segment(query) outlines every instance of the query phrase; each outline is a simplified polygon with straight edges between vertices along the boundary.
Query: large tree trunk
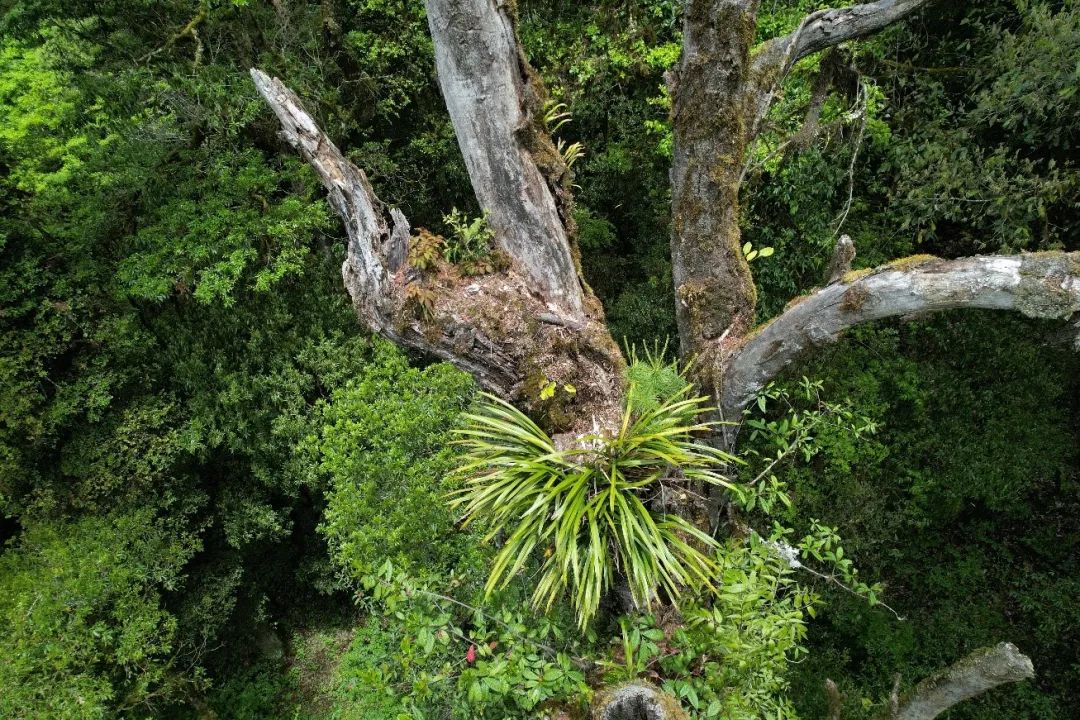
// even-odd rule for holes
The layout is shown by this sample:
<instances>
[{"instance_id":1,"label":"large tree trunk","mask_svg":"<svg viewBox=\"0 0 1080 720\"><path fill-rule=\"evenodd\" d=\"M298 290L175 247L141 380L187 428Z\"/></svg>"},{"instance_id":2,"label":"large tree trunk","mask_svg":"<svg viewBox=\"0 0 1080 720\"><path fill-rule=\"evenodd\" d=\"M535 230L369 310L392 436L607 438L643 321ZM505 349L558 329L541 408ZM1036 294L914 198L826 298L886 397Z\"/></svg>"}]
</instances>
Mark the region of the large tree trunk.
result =
<instances>
[{"instance_id":1,"label":"large tree trunk","mask_svg":"<svg viewBox=\"0 0 1080 720\"><path fill-rule=\"evenodd\" d=\"M580 276L571 213L570 174L543 127L544 88L519 49L511 7L492 0L426 0L440 81L476 195L486 211L509 267L471 278L446 262L422 272L406 263L410 233L406 218L378 200L363 172L347 160L282 84L253 69L255 83L282 123L283 133L318 173L350 236L343 276L361 320L374 332L449 361L474 375L483 387L518 404L567 442L580 435L617 427L624 395L624 361L604 322L600 305ZM674 136L672 257L680 338L684 355L696 358L697 380L716 396L723 419L737 421L754 394L807 349L836 338L846 327L890 316L962 307L1015 309L1037 317L1068 318L1078 310L1077 256L1063 254L925 262L904 260L848 283L835 283L791 307L765 328L752 330L756 293L739 236L738 195L744 156L777 85L798 57L877 30L924 5L927 0L886 0L808 15L794 32L751 51L756 27L757 0L686 0L683 59L671 79ZM721 441L732 451L736 433L728 427Z\"/></svg>"},{"instance_id":2,"label":"large tree trunk","mask_svg":"<svg viewBox=\"0 0 1080 720\"><path fill-rule=\"evenodd\" d=\"M581 278L571 217L570 174L543 127L544 86L526 62L516 37L512 7L493 0L426 0L440 82L477 198L486 212L510 267L477 277L466 277L446 262L424 273L408 266L409 225L401 212L386 207L375 195L364 173L347 161L285 86L253 70L257 87L281 120L284 135L317 171L350 237L343 275L361 320L374 332L449 361L474 375L483 387L520 405L564 440L617 426L624 394L623 359L604 323L599 303ZM756 294L739 235L738 192L744 157L777 86L795 61L810 53L875 31L921 7L928 0L887 0L809 14L794 32L753 49L758 2L754 0L685 0L683 59L670 79L674 138L672 259L683 356L696 358L696 379L717 397L722 418L736 422L754 393L808 349L833 338L852 325L894 315L959 307L1013 308L1030 315L1069 318L1076 310L1076 255L1050 254L1022 259L986 258L932 264L902 261L851 283L833 284L790 308L766 328L752 330ZM731 451L737 434L729 426L720 440Z\"/></svg>"},{"instance_id":3,"label":"large tree trunk","mask_svg":"<svg viewBox=\"0 0 1080 720\"><path fill-rule=\"evenodd\" d=\"M755 287L741 248L738 201L741 166L751 136L749 100L746 92L750 50L754 40L757 2L741 0L688 0L685 7L683 58L668 81L673 97L672 117L674 152L672 172L672 228L671 248L678 328L683 355L696 357L705 384L728 339L734 340L750 329L754 317Z\"/></svg>"},{"instance_id":4,"label":"large tree trunk","mask_svg":"<svg viewBox=\"0 0 1080 720\"><path fill-rule=\"evenodd\" d=\"M343 276L360 320L370 329L402 345L440 357L473 374L483 387L521 406L565 443L617 427L624 398L624 361L604 322L601 306L581 278L571 213L570 174L543 127L544 88L521 52L514 28L513 5L493 0L426 0L440 83L475 192L508 264L485 275L468 277L446 261L423 271L407 263L410 231L406 217L377 198L365 174L346 159L284 85L253 69L256 87L280 119L284 136L315 170L328 191L330 203L344 221L349 240ZM1066 318L1080 312L1080 254L1051 253L1031 256L902 261L873 272L844 277L792 306L768 326L753 331L756 291L740 245L738 196L744 157L776 88L795 61L803 56L874 31L916 10L928 0L886 0L808 15L794 32L753 50L758 0L685 0L683 60L669 82L673 96L672 255L680 339L683 355L697 358L697 381L716 396L723 417L734 421L761 387L813 347L832 340L850 326L892 316L964 307L1018 310L1029 316ZM732 450L736 434L729 430L721 440ZM638 693L618 707L637 708Z\"/></svg>"}]
</instances>

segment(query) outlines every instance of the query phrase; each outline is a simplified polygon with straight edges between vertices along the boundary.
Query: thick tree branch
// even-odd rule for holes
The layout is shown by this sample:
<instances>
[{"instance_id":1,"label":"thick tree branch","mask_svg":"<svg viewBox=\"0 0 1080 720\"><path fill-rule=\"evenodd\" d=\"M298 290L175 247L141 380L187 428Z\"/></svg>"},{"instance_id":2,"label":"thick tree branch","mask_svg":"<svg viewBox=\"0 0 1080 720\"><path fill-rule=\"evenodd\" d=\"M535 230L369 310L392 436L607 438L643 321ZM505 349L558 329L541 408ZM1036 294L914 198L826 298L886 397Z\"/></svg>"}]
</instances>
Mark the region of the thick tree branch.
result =
<instances>
[{"instance_id":1,"label":"thick tree branch","mask_svg":"<svg viewBox=\"0 0 1080 720\"><path fill-rule=\"evenodd\" d=\"M327 189L330 204L343 220L348 237L348 253L341 272L359 318L370 329L400 345L413 348L451 362L474 376L483 388L516 402L539 417L550 415L549 428L572 435L597 426L605 428L617 425L621 410L624 360L588 294L587 312L577 314L545 292L533 278L523 275L523 264L477 276L469 276L440 258L423 272L406 264L410 232L407 220L397 209L388 209L375 194L364 172L351 163L317 125L291 90L258 70L250 71L256 87L282 123L282 136L303 155ZM577 392L544 399L536 397L549 382L559 387L573 386Z\"/></svg>"},{"instance_id":2,"label":"thick tree branch","mask_svg":"<svg viewBox=\"0 0 1080 720\"><path fill-rule=\"evenodd\" d=\"M364 172L349 161L321 130L304 108L298 97L277 78L272 79L257 69L251 69L250 74L259 92L277 116L282 125L281 136L300 153L313 168L328 191L328 198L333 208L345 221L349 242L346 274L351 276L356 288L353 298L364 319L373 331L385 332L387 318L388 273L396 271L404 257L404 245L408 243L409 227L404 215L395 210L389 217L386 208L376 196ZM388 267L387 260L395 264Z\"/></svg>"},{"instance_id":3,"label":"thick tree branch","mask_svg":"<svg viewBox=\"0 0 1080 720\"><path fill-rule=\"evenodd\" d=\"M475 193L503 249L514 259L523 275L530 279L550 300L578 319L582 316L583 292L571 251L566 204L556 195L568 195L567 168L542 127L544 89L519 50L510 6L494 0L426 0L427 14L434 43L438 78Z\"/></svg>"},{"instance_id":4,"label":"thick tree branch","mask_svg":"<svg viewBox=\"0 0 1080 720\"><path fill-rule=\"evenodd\" d=\"M767 41L756 52L753 65L757 77L769 78L772 82L779 82L792 66L799 60L813 53L872 34L909 15L930 2L930 0L879 0L874 2L842 8L817 11L805 17L797 30L787 35Z\"/></svg>"},{"instance_id":5,"label":"thick tree branch","mask_svg":"<svg viewBox=\"0 0 1080 720\"><path fill-rule=\"evenodd\" d=\"M1010 643L1002 642L996 646L977 650L943 671L921 682L909 693L901 697L895 710L884 717L890 720L932 720L956 705L1001 685L1029 679L1035 675L1031 660Z\"/></svg>"},{"instance_id":6,"label":"thick tree branch","mask_svg":"<svg viewBox=\"0 0 1080 720\"><path fill-rule=\"evenodd\" d=\"M726 359L720 371L721 405L725 417L734 420L762 387L809 350L835 340L845 330L856 325L892 317L962 308L1014 310L1030 317L1068 319L1080 311L1080 253L1057 252L1008 256L981 256L947 261L927 256L908 258L865 273L849 273L844 282L832 284L792 303L778 318L752 333Z\"/></svg>"}]
</instances>

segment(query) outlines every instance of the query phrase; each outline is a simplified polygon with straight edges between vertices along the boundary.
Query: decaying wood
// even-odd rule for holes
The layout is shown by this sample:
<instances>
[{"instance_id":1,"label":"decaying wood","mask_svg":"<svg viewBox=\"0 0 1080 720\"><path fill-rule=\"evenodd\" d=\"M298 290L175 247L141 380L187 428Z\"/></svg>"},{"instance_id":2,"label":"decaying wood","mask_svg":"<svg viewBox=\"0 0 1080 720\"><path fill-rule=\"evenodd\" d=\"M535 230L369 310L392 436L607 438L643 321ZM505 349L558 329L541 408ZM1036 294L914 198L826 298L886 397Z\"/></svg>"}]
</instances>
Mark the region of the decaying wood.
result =
<instances>
[{"instance_id":1,"label":"decaying wood","mask_svg":"<svg viewBox=\"0 0 1080 720\"><path fill-rule=\"evenodd\" d=\"M543 290L548 299L579 320L583 318L584 297L567 230L567 210L555 195L569 193L566 168L543 128L543 87L526 63L516 41L511 5L494 0L426 0L427 14L434 43L438 79L476 196L505 251L518 262L521 273Z\"/></svg>"},{"instance_id":2,"label":"decaying wood","mask_svg":"<svg viewBox=\"0 0 1080 720\"><path fill-rule=\"evenodd\" d=\"M826 679L824 686L828 704L828 720L841 720L842 714L843 698L836 683L830 679Z\"/></svg>"},{"instance_id":3,"label":"decaying wood","mask_svg":"<svg viewBox=\"0 0 1080 720\"><path fill-rule=\"evenodd\" d=\"M827 284L833 284L839 282L851 270L851 266L856 254L856 249L851 237L845 234L840 236L835 244L827 275Z\"/></svg>"},{"instance_id":4,"label":"decaying wood","mask_svg":"<svg viewBox=\"0 0 1080 720\"><path fill-rule=\"evenodd\" d=\"M410 230L403 213L387 207L375 194L364 172L351 163L317 125L294 94L278 80L252 69L254 84L278 117L284 137L313 168L328 191L328 201L344 222L349 241L342 276L359 318L371 330L399 344L439 357L472 374L484 388L521 405L545 421L550 430L576 434L617 426L623 391L623 360L598 311L576 316L549 296L529 277L525 276L513 255L510 268L475 277L464 277L456 267L440 261L436 268L420 273L405 263ZM541 390L554 382L556 391L551 397L540 399ZM562 320L557 324L540 319L551 317ZM560 389L573 387L573 394Z\"/></svg>"},{"instance_id":5,"label":"decaying wood","mask_svg":"<svg viewBox=\"0 0 1080 720\"><path fill-rule=\"evenodd\" d=\"M924 255L897 261L872 271L849 274L845 282L833 284L795 301L780 316L748 336L724 364L721 373L721 404L726 418L736 418L759 389L811 349L833 342L843 331L856 325L892 317L963 308L1014 310L1030 317L1068 319L1080 310L1080 253L1053 252L1012 256L981 256L947 261Z\"/></svg>"},{"instance_id":6,"label":"decaying wood","mask_svg":"<svg viewBox=\"0 0 1080 720\"><path fill-rule=\"evenodd\" d=\"M1001 685L1023 681L1034 676L1032 661L1009 642L1003 642L993 647L977 650L943 671L921 682L909 693L901 697L895 709L882 717L890 720L932 720L956 705Z\"/></svg>"},{"instance_id":7,"label":"decaying wood","mask_svg":"<svg viewBox=\"0 0 1080 720\"><path fill-rule=\"evenodd\" d=\"M440 84L475 192L510 266L470 278L445 261L423 270L408 266L410 227L403 214L380 201L362 170L349 162L282 83L252 69L255 86L280 119L283 136L316 171L350 239L342 275L362 323L396 343L445 359L474 375L483 387L518 404L549 429L571 439L618 425L624 394L624 360L604 323L598 302L580 278L573 236L568 171L543 128L544 87L521 54L514 28L513 4L490 0L426 0ZM779 82L798 58L874 32L924 6L928 0L887 0L809 14L795 32L752 51L758 0L685 0L682 61L668 79L673 98L672 255L680 339L684 355L697 357L698 382L716 394L723 417L734 420L759 389L814 347L833 341L849 327L883 318L964 307L1015 310L1032 317L1080 318L1080 252L947 260L914 257L863 273L846 273L855 247L841 238L828 286L800 300L766 326L752 331L756 297L748 263L742 253L738 221L738 195L747 148ZM892 713L903 720L923 720L992 687L1032 676L1030 661L1008 644L973 655L917 687ZM611 697L608 713L678 713L678 706L663 707L663 696L638 683ZM813 129L824 94L816 91L806 125ZM839 692L828 686L832 718L839 714Z\"/></svg>"}]
</instances>

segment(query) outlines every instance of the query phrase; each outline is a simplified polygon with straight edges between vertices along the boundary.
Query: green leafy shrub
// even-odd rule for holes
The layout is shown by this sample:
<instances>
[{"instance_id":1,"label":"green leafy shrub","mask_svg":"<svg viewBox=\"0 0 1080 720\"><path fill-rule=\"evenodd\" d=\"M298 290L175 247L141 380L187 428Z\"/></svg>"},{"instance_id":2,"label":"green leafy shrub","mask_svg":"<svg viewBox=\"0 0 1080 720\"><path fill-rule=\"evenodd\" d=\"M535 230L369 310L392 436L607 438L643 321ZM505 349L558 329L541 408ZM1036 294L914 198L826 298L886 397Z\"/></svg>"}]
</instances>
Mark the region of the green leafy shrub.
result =
<instances>
[{"instance_id":1,"label":"green leafy shrub","mask_svg":"<svg viewBox=\"0 0 1080 720\"><path fill-rule=\"evenodd\" d=\"M1080 363L1073 352L1036 339L1054 336L1054 326L1000 314L968 312L905 325L862 329L807 369L821 377L828 396L844 397L879 426L876 434L856 441L840 427L820 426L815 432L818 451L808 461L799 454L782 475L796 504L786 519L802 533L812 531L813 517L842 531L846 553L868 576L884 581L883 599L906 619L900 622L884 608L870 607L838 587L828 591L823 611L810 630L809 655L794 675L794 698L803 716L816 717L826 712L820 679L830 673L849 700L844 717L869 717L859 701L884 702L896 671L912 683L956 661L972 649L1009 639L1033 658L1039 682L1004 687L949 711L951 716L973 720L987 717L1066 718L1077 704L1080 679L1072 662L1077 641L1078 582L1073 569L1078 548L1077 410ZM748 448L772 441L762 434Z\"/></svg>"},{"instance_id":2,"label":"green leafy shrub","mask_svg":"<svg viewBox=\"0 0 1080 720\"><path fill-rule=\"evenodd\" d=\"M797 716L787 696L792 663L806 658L807 621L821 598L797 580L796 571L777 549L777 543L752 533L746 539L731 539L716 547L717 593L687 600L680 609L681 622L672 622L667 615L642 615L620 618L620 638L600 664L605 682L618 682L648 677L676 698L693 718L709 719L756 720L763 717L795 720Z\"/></svg>"},{"instance_id":3,"label":"green leafy shrub","mask_svg":"<svg viewBox=\"0 0 1080 720\"><path fill-rule=\"evenodd\" d=\"M444 256L448 262L462 266L467 274L481 274L491 271L492 267L489 258L493 250L494 232L487 223L487 212L471 220L462 212L455 208L442 219L451 231L443 247Z\"/></svg>"},{"instance_id":4,"label":"green leafy shrub","mask_svg":"<svg viewBox=\"0 0 1080 720\"><path fill-rule=\"evenodd\" d=\"M383 564L388 559L405 568L438 572L449 569L464 552L465 536L454 528L454 519L443 497L455 487L450 474L454 464L450 432L472 399L473 380L447 364L436 364L422 370L409 366L406 358L386 342L378 341L374 366L335 391L322 410L322 432L309 443L320 458L321 469L330 481L322 532L329 542L332 559L356 578Z\"/></svg>"},{"instance_id":5,"label":"green leafy shrub","mask_svg":"<svg viewBox=\"0 0 1080 720\"><path fill-rule=\"evenodd\" d=\"M109 718L118 708L140 713L183 696L199 684L199 677L188 673L198 648L178 646L177 618L164 607L163 592L180 588L183 568L198 547L195 540L154 519L148 510L88 518L67 524L33 524L25 530L19 541L0 556L0 716L8 718Z\"/></svg>"},{"instance_id":6,"label":"green leafy shrub","mask_svg":"<svg viewBox=\"0 0 1080 720\"><path fill-rule=\"evenodd\" d=\"M505 593L479 608L457 598L469 600L477 588L452 575L421 581L388 563L359 580L358 605L366 611L325 690L334 698L331 717L346 720L397 720L404 717L432 717L459 720L535 717L542 709L561 708L577 713L583 710L590 693L582 667L583 639L569 628L571 617L538 618L522 605L520 593Z\"/></svg>"},{"instance_id":7,"label":"green leafy shrub","mask_svg":"<svg viewBox=\"0 0 1080 720\"><path fill-rule=\"evenodd\" d=\"M492 396L474 413L466 416L469 425L458 431L463 454L457 473L465 482L454 503L463 507L467 523L481 519L489 525L488 540L504 532L508 536L495 559L486 588L489 593L508 584L538 550L545 556L532 600L539 607L548 608L568 590L581 627L586 627L599 608L600 600L622 575L637 606L649 606L659 589L675 600L688 587L708 586L716 568L704 549L715 547L713 539L679 516L651 509L647 503L657 494L686 492L680 482L731 487L715 468L733 459L693 437L710 426L697 420L707 398L687 398L685 389L651 410L637 414L628 407L615 437L585 437L578 447L558 450L549 436L516 408Z\"/></svg>"},{"instance_id":8,"label":"green leafy shrub","mask_svg":"<svg viewBox=\"0 0 1080 720\"><path fill-rule=\"evenodd\" d=\"M445 249L445 238L440 235L434 234L424 228L418 228L417 233L410 238L408 254L408 262L410 266L422 271L434 269Z\"/></svg>"}]
</instances>

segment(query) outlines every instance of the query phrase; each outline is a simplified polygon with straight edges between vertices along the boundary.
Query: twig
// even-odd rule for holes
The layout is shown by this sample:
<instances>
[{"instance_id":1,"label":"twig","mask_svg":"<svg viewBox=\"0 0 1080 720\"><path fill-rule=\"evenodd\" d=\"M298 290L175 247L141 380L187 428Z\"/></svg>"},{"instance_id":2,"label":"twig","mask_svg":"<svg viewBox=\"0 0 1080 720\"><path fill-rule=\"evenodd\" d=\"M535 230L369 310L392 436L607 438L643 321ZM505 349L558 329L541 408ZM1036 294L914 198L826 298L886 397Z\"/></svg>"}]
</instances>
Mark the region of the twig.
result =
<instances>
[{"instance_id":1,"label":"twig","mask_svg":"<svg viewBox=\"0 0 1080 720\"><path fill-rule=\"evenodd\" d=\"M198 65L201 60L202 50L202 44L197 33L197 27L207 19L209 8L208 0L200 0L198 12L183 28L168 38L164 44L140 58L138 62L144 62L169 49L184 37L191 36L196 44L195 64Z\"/></svg>"},{"instance_id":2,"label":"twig","mask_svg":"<svg viewBox=\"0 0 1080 720\"><path fill-rule=\"evenodd\" d=\"M865 597L832 575L826 574L813 569L800 561L796 567L805 571L819 578L823 579L836 585L851 594L857 597ZM887 604L877 599L874 603L886 609L894 615L898 621L904 619L897 611Z\"/></svg>"},{"instance_id":3,"label":"twig","mask_svg":"<svg viewBox=\"0 0 1080 720\"><path fill-rule=\"evenodd\" d=\"M890 712L892 718L896 718L899 714L899 692L901 680L901 676L900 673L895 673L893 685L890 695Z\"/></svg>"},{"instance_id":4,"label":"twig","mask_svg":"<svg viewBox=\"0 0 1080 720\"><path fill-rule=\"evenodd\" d=\"M848 171L848 195L844 209L840 216L831 238L836 239L850 211L853 202L854 172L866 125L867 107L867 91L864 83L860 80L859 87L859 94L861 122L853 149Z\"/></svg>"}]
</instances>

